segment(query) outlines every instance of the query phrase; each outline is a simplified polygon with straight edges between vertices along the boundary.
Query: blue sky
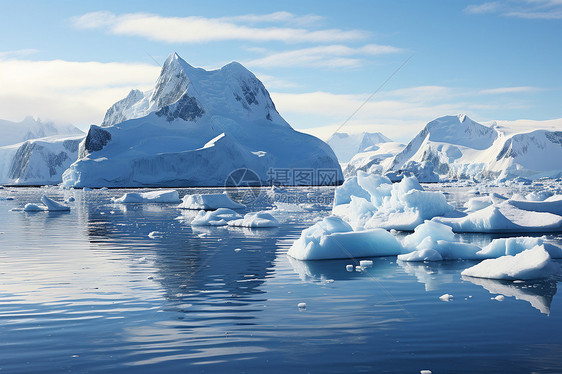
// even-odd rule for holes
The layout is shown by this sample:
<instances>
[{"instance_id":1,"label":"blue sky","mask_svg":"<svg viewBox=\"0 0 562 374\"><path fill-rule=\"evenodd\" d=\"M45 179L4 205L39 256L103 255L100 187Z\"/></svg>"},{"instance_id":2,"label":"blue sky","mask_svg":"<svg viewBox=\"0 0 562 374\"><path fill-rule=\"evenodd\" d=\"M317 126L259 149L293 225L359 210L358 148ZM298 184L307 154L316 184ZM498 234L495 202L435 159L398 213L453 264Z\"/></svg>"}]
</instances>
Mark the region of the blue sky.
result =
<instances>
[{"instance_id":1,"label":"blue sky","mask_svg":"<svg viewBox=\"0 0 562 374\"><path fill-rule=\"evenodd\" d=\"M562 0L454 1L301 1L268 2L196 1L145 1L95 2L53 1L1 2L0 27L3 39L0 51L0 119L21 120L27 114L83 127L100 122L107 107L124 96L133 88L149 89L158 76L158 66L170 52L176 51L191 65L217 69L232 60L241 62L264 82L282 115L296 128L325 137L342 123L410 56L410 61L343 127L342 131L379 131L396 140L408 140L429 120L443 115L465 113L477 121L529 119L544 120L562 117Z\"/></svg>"}]
</instances>

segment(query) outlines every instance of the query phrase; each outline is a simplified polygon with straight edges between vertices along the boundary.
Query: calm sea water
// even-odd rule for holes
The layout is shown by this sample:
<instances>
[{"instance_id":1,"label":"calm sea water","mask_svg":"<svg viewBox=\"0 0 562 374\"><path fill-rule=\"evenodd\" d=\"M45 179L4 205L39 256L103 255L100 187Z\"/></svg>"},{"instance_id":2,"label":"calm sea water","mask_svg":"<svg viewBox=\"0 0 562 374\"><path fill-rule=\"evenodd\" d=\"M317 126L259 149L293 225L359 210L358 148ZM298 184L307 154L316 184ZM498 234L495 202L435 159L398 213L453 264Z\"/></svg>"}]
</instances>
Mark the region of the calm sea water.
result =
<instances>
[{"instance_id":1,"label":"calm sea water","mask_svg":"<svg viewBox=\"0 0 562 374\"><path fill-rule=\"evenodd\" d=\"M287 213L280 228L255 230L236 228L195 228L175 218L183 214L172 204L114 205L109 198L122 195L124 190L62 191L55 188L19 188L0 190L0 197L13 196L16 200L0 201L0 371L4 373L68 372L83 373L109 372L270 373L416 373L426 369L436 373L562 373L562 301L556 290L562 279L522 283L462 279L459 272L475 263L460 261L431 264L398 264L395 257L375 259L373 267L363 272L347 272L346 267L352 260L301 262L288 258L285 253L302 230L329 213L329 202L333 189L289 189L284 197L321 201L311 213ZM31 213L9 211L28 202L38 202L42 193L58 199L75 195L70 213ZM462 238L484 245L493 237L473 234ZM448 196L457 203L467 196L466 191L454 190ZM438 300L444 292L455 296L451 303ZM263 201L249 208L253 211L268 206ZM507 297L502 302L490 299L500 293ZM148 238L151 231L163 232L162 237ZM210 189L185 189L179 195ZM307 309L296 307L303 301Z\"/></svg>"}]
</instances>

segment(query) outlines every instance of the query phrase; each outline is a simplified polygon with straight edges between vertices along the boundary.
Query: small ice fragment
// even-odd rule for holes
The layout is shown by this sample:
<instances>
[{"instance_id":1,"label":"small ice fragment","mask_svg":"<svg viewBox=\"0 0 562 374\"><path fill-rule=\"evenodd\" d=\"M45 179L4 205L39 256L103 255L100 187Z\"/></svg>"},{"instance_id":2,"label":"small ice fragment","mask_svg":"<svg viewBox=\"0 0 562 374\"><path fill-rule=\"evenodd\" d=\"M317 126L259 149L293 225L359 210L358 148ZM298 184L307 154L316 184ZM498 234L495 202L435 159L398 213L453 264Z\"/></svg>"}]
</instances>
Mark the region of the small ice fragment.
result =
<instances>
[{"instance_id":1,"label":"small ice fragment","mask_svg":"<svg viewBox=\"0 0 562 374\"><path fill-rule=\"evenodd\" d=\"M498 295L498 296L491 298L493 300L502 301L506 298L502 295Z\"/></svg>"},{"instance_id":2,"label":"small ice fragment","mask_svg":"<svg viewBox=\"0 0 562 374\"><path fill-rule=\"evenodd\" d=\"M148 276L147 279L149 280L151 280L155 277L151 276Z\"/></svg>"},{"instance_id":3,"label":"small ice fragment","mask_svg":"<svg viewBox=\"0 0 562 374\"><path fill-rule=\"evenodd\" d=\"M157 238L159 238L163 236L163 233L157 231L153 231L148 234L148 237L152 239Z\"/></svg>"},{"instance_id":4,"label":"small ice fragment","mask_svg":"<svg viewBox=\"0 0 562 374\"><path fill-rule=\"evenodd\" d=\"M201 238L208 236L207 235L206 233L202 233L197 236Z\"/></svg>"},{"instance_id":5,"label":"small ice fragment","mask_svg":"<svg viewBox=\"0 0 562 374\"><path fill-rule=\"evenodd\" d=\"M421 369L420 374L432 374L432 371L430 370L422 370Z\"/></svg>"},{"instance_id":6,"label":"small ice fragment","mask_svg":"<svg viewBox=\"0 0 562 374\"><path fill-rule=\"evenodd\" d=\"M360 266L356 266L355 269L357 272L360 272L364 269Z\"/></svg>"},{"instance_id":7,"label":"small ice fragment","mask_svg":"<svg viewBox=\"0 0 562 374\"><path fill-rule=\"evenodd\" d=\"M512 282L515 284L516 283L523 283L526 281L522 280L516 280Z\"/></svg>"},{"instance_id":8,"label":"small ice fragment","mask_svg":"<svg viewBox=\"0 0 562 374\"><path fill-rule=\"evenodd\" d=\"M332 283L335 281L332 279L326 279L325 282L328 283Z\"/></svg>"},{"instance_id":9,"label":"small ice fragment","mask_svg":"<svg viewBox=\"0 0 562 374\"><path fill-rule=\"evenodd\" d=\"M233 250L236 252L239 252L243 250L241 248L237 248Z\"/></svg>"},{"instance_id":10,"label":"small ice fragment","mask_svg":"<svg viewBox=\"0 0 562 374\"><path fill-rule=\"evenodd\" d=\"M346 269L348 272L352 272L354 269L354 265L350 264L348 265L346 265Z\"/></svg>"},{"instance_id":11,"label":"small ice fragment","mask_svg":"<svg viewBox=\"0 0 562 374\"><path fill-rule=\"evenodd\" d=\"M138 262L142 262L146 261L146 257L142 257L138 259Z\"/></svg>"},{"instance_id":12,"label":"small ice fragment","mask_svg":"<svg viewBox=\"0 0 562 374\"><path fill-rule=\"evenodd\" d=\"M439 297L439 299L443 301L448 302L452 300L453 299L453 295L447 294L445 294Z\"/></svg>"},{"instance_id":13,"label":"small ice fragment","mask_svg":"<svg viewBox=\"0 0 562 374\"><path fill-rule=\"evenodd\" d=\"M300 303L298 303L298 308L301 309L306 309L307 306L306 303L302 302Z\"/></svg>"},{"instance_id":14,"label":"small ice fragment","mask_svg":"<svg viewBox=\"0 0 562 374\"><path fill-rule=\"evenodd\" d=\"M373 261L371 260L361 260L360 262L360 266L364 268L366 267L370 267L373 266Z\"/></svg>"}]
</instances>

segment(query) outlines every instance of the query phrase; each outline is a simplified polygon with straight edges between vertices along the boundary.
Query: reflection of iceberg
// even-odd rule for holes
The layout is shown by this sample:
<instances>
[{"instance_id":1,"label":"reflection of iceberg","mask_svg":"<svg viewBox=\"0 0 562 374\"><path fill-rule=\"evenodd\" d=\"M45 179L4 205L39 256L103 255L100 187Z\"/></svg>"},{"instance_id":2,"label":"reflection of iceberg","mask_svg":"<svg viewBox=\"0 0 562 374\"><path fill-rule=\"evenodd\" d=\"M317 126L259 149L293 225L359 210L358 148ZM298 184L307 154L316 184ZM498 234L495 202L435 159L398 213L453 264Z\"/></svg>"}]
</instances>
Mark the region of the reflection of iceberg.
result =
<instances>
[{"instance_id":1,"label":"reflection of iceberg","mask_svg":"<svg viewBox=\"0 0 562 374\"><path fill-rule=\"evenodd\" d=\"M432 291L438 289L440 285L447 283L454 283L454 276L460 268L464 269L467 265L463 262L449 262L445 263L437 262L411 262L397 261L397 262L407 274L415 276L418 280L418 282L425 284L425 291Z\"/></svg>"},{"instance_id":2,"label":"reflection of iceberg","mask_svg":"<svg viewBox=\"0 0 562 374\"><path fill-rule=\"evenodd\" d=\"M467 277L463 276L462 279L482 287L492 294L501 294L508 297L514 297L518 300L523 300L528 302L542 313L546 314L550 314L550 306L553 298L557 291L557 285L556 281L550 280L526 282L522 283L515 283L508 281L503 281L490 279Z\"/></svg>"},{"instance_id":3,"label":"reflection of iceberg","mask_svg":"<svg viewBox=\"0 0 562 374\"><path fill-rule=\"evenodd\" d=\"M372 277L379 278L392 273L394 266L390 264L389 259L379 258L372 259L373 263L372 267L364 268L361 272L353 271L350 272L346 270L346 265L352 264L358 266L359 264L358 260L354 261L349 259L343 260L305 261L295 259L290 256L287 257L294 270L299 276L302 281L307 282L323 282L334 280L350 280L366 274Z\"/></svg>"}]
</instances>

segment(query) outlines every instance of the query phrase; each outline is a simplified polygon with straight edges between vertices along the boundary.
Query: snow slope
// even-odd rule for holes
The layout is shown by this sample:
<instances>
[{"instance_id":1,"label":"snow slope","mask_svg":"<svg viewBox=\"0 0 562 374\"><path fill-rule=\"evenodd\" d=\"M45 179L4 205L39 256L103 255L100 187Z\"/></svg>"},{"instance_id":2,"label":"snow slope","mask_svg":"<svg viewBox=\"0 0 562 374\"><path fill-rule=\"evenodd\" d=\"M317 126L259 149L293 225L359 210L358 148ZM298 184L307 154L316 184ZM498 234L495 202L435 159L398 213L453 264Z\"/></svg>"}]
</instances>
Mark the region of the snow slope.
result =
<instances>
[{"instance_id":1,"label":"snow slope","mask_svg":"<svg viewBox=\"0 0 562 374\"><path fill-rule=\"evenodd\" d=\"M551 177L555 178L562 175L562 131L556 131L562 128L562 119L558 121L545 121L545 129L537 129L540 123L524 126L518 123L494 122L487 126L473 121L465 115L442 117L430 122L404 149L393 158L386 171L398 171L404 169L408 163L432 162L435 173L450 178L476 178L481 179L526 177L530 178Z\"/></svg>"},{"instance_id":2,"label":"snow slope","mask_svg":"<svg viewBox=\"0 0 562 374\"><path fill-rule=\"evenodd\" d=\"M278 113L265 87L252 73L235 61L217 70L209 71L191 66L175 53L168 57L153 90L143 93L134 90L124 99L113 105L108 111L101 127L92 125L80 149L79 158L63 175L63 185L69 187L93 187L108 186L123 187L146 186L223 186L228 175L237 168L252 169L263 183L268 182L270 169L293 171L297 169L331 169L337 176L334 183L343 179L335 154L327 144L312 136L295 131ZM311 184L318 184L316 175Z\"/></svg>"},{"instance_id":3,"label":"snow slope","mask_svg":"<svg viewBox=\"0 0 562 374\"><path fill-rule=\"evenodd\" d=\"M378 149L377 145L393 141L379 132L373 133L364 132L355 134L352 134L336 132L327 140L327 144L333 149L340 163L348 163L356 154L367 151L373 151Z\"/></svg>"}]
</instances>

